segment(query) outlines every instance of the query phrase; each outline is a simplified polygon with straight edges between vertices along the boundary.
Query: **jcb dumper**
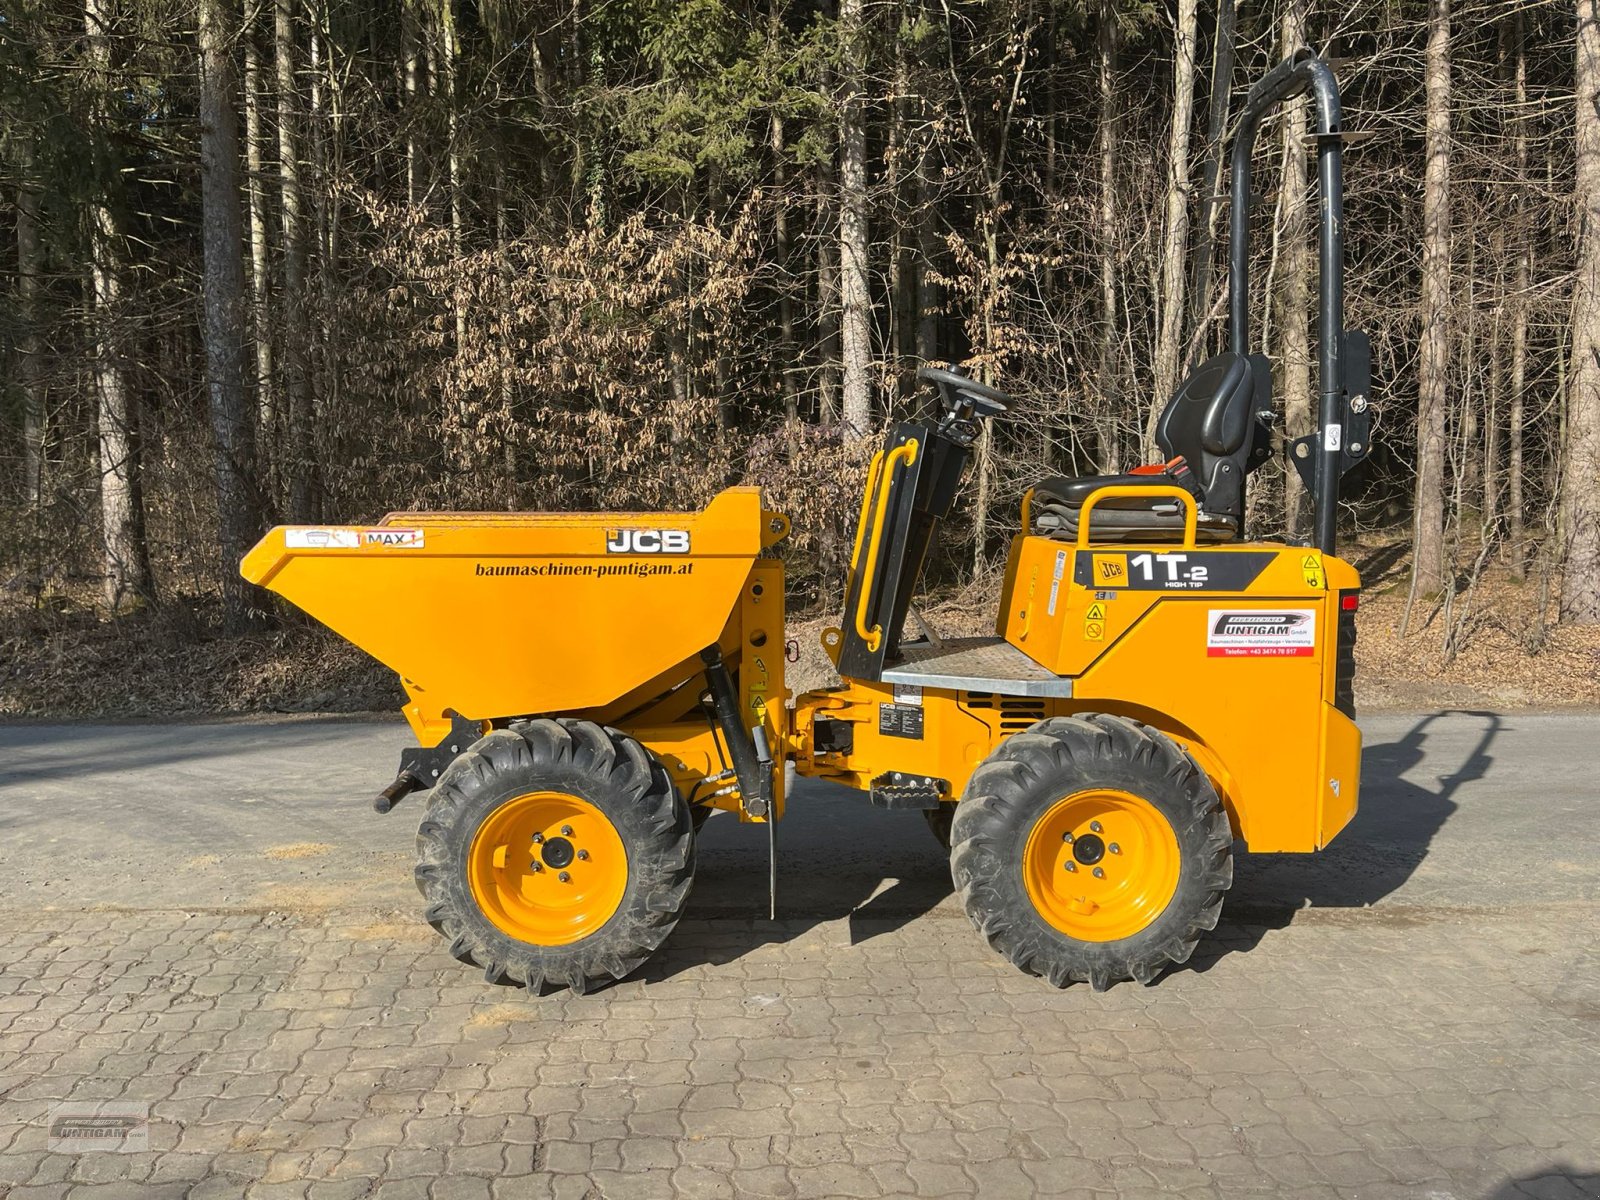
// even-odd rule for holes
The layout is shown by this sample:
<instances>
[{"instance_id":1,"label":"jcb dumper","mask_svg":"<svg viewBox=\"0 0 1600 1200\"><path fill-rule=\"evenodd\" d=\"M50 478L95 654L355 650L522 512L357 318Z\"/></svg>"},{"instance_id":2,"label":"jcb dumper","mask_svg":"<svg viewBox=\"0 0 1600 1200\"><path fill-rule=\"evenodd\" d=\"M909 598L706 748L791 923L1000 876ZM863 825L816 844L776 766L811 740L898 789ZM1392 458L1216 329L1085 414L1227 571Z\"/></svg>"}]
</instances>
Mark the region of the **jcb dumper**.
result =
<instances>
[{"instance_id":1,"label":"jcb dumper","mask_svg":"<svg viewBox=\"0 0 1600 1200\"><path fill-rule=\"evenodd\" d=\"M951 508L982 421L1003 417L1008 397L953 370L923 369L939 400L928 419L894 424L868 475L840 623L823 636L843 684L794 697L785 686L784 570L776 552L789 524L748 487L726 490L699 514L394 513L375 526L277 527L245 559L242 573L309 612L400 674L415 742L375 806L385 812L410 792L425 791L415 874L431 924L492 980L584 990L633 972L673 929L693 882L696 829L715 808L774 827L790 773L838 780L878 807L919 810L950 850L953 879L974 925L1010 961L1055 983L1153 979L1215 925L1237 852L1313 851L1325 845L1356 812L1361 738L1351 717L1356 571L1334 555L1340 477L1368 454L1368 346L1362 334L1343 329L1339 97L1328 65L1305 51L1279 66L1250 93L1232 155L1230 350L1199 365L1168 402L1157 426L1165 461L1121 476L1044 479L1026 493L992 637L906 639L903 626L929 545ZM1319 430L1288 447L1316 502L1316 542L1306 545L1242 541L1246 477L1271 455L1271 365L1248 350L1249 155L1264 111L1307 88L1315 95L1320 186Z\"/></svg>"}]
</instances>

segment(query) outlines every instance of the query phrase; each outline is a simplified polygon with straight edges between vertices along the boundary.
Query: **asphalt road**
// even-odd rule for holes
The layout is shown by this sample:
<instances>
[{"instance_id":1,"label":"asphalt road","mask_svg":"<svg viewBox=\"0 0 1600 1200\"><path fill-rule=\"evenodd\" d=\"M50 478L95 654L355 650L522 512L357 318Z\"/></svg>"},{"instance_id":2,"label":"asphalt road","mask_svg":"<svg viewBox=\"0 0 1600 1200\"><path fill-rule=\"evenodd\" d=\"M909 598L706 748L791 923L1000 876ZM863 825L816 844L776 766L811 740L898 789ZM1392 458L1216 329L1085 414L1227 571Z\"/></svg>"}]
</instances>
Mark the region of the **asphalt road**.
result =
<instances>
[{"instance_id":1,"label":"asphalt road","mask_svg":"<svg viewBox=\"0 0 1600 1200\"><path fill-rule=\"evenodd\" d=\"M8 906L411 908L418 902L409 877L413 835L421 804L414 796L389 816L374 815L367 802L390 778L408 730L391 722L308 719L261 723L154 725L23 725L0 728L0 898ZM1600 714L1447 714L1379 714L1362 719L1366 746L1360 814L1329 850L1317 855L1242 856L1228 909L1235 916L1291 915L1298 910L1480 908L1567 904L1600 898ZM848 789L802 780L780 834L780 913L789 918L837 919L851 914L905 920L934 907L954 908L945 858L917 813L880 813ZM765 831L718 815L703 832L692 911L701 916L758 916L765 904Z\"/></svg>"}]
</instances>

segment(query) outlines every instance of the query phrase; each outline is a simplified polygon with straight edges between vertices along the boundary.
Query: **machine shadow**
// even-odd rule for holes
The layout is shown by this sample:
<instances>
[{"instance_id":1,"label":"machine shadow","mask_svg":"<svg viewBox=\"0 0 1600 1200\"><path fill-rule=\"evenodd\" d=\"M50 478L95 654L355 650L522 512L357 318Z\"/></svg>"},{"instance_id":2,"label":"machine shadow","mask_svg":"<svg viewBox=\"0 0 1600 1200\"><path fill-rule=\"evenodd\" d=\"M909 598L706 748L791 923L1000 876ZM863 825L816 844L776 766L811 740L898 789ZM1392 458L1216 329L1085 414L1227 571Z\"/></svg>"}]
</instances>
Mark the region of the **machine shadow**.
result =
<instances>
[{"instance_id":1,"label":"machine shadow","mask_svg":"<svg viewBox=\"0 0 1600 1200\"><path fill-rule=\"evenodd\" d=\"M768 921L765 829L721 814L708 823L700 839L696 889L677 931L638 978L657 981L702 964L727 965L762 947L796 941L824 922L848 920L852 945L897 929L945 904L953 892L947 857L917 812L876 810L850 789L816 781L800 781L787 817L779 824L778 917ZM1189 963L1172 969L1204 972L1228 954L1252 948L1271 931L1284 928L1305 908L1360 908L1373 906L1402 888L1425 859L1437 834L1459 807L1455 796L1463 786L1486 777L1495 761L1491 751L1504 723L1496 713L1449 709L1422 717L1402 737L1365 748L1361 808L1330 848L1317 854L1239 856L1235 880L1216 932L1202 939ZM1463 719L1482 722L1476 741L1458 764L1443 762L1434 751L1429 771L1448 771L1432 786L1413 775L1429 754L1429 735L1438 722Z\"/></svg>"},{"instance_id":2,"label":"machine shadow","mask_svg":"<svg viewBox=\"0 0 1600 1200\"><path fill-rule=\"evenodd\" d=\"M1553 1163L1547 1169L1517 1178L1508 1178L1499 1186L1484 1196L1483 1200L1524 1200L1535 1197L1560 1196L1600 1197L1600 1172L1583 1170L1564 1163Z\"/></svg>"},{"instance_id":3,"label":"machine shadow","mask_svg":"<svg viewBox=\"0 0 1600 1200\"><path fill-rule=\"evenodd\" d=\"M761 947L795 941L822 923L847 920L851 945L896 930L936 908L953 892L947 856L918 811L887 811L873 808L859 791L820 781L802 779L778 828L777 920L768 920L766 831L762 825L743 825L727 814L708 821L697 847L697 879L685 914L668 943L643 971L644 980L663 979L700 964L727 964Z\"/></svg>"},{"instance_id":4,"label":"machine shadow","mask_svg":"<svg viewBox=\"0 0 1600 1200\"><path fill-rule=\"evenodd\" d=\"M1484 779L1496 761L1490 751L1504 724L1497 713L1472 710L1445 710L1422 717L1398 740L1364 747L1361 797L1358 814L1327 850L1314 854L1243 855L1236 859L1235 881L1215 934L1200 943L1186 969L1203 972L1229 953L1254 947L1268 932L1289 926L1298 911L1308 908L1365 908L1377 904L1404 886L1425 859L1436 836L1459 807L1455 796L1464 785ZM1436 787L1408 777L1426 758L1429 733L1434 724L1455 717L1482 722L1476 742L1452 772L1438 775ZM1439 768L1450 767L1435 754L1432 762Z\"/></svg>"}]
</instances>

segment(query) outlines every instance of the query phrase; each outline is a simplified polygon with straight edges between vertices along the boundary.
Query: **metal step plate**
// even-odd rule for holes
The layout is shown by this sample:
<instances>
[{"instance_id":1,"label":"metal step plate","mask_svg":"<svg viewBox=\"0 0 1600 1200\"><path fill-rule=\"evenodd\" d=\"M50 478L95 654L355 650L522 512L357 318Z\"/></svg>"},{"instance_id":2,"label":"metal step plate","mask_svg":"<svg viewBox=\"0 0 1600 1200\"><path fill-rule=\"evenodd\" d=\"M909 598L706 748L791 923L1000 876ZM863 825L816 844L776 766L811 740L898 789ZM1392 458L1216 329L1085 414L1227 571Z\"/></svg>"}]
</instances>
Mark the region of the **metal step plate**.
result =
<instances>
[{"instance_id":1,"label":"metal step plate","mask_svg":"<svg viewBox=\"0 0 1600 1200\"><path fill-rule=\"evenodd\" d=\"M998 636L901 644L902 659L882 671L882 680L889 683L1030 697L1071 697L1073 680L1055 675Z\"/></svg>"}]
</instances>

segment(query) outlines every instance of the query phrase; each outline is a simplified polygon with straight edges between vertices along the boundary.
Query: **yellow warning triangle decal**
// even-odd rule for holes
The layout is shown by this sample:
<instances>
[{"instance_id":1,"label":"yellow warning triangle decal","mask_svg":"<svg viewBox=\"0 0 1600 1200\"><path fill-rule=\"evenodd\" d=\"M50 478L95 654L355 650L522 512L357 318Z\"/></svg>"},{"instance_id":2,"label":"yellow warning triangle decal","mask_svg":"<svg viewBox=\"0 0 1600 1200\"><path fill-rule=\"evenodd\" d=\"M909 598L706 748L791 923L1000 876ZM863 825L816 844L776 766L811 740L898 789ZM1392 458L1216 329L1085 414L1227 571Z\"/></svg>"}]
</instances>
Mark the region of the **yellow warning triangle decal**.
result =
<instances>
[{"instance_id":1,"label":"yellow warning triangle decal","mask_svg":"<svg viewBox=\"0 0 1600 1200\"><path fill-rule=\"evenodd\" d=\"M1085 618L1086 621L1103 621L1105 618L1105 612L1102 604L1098 603L1094 603L1089 608Z\"/></svg>"},{"instance_id":2,"label":"yellow warning triangle decal","mask_svg":"<svg viewBox=\"0 0 1600 1200\"><path fill-rule=\"evenodd\" d=\"M1303 569L1316 569L1320 568L1320 562L1317 556L1309 554L1303 557L1301 565Z\"/></svg>"}]
</instances>

